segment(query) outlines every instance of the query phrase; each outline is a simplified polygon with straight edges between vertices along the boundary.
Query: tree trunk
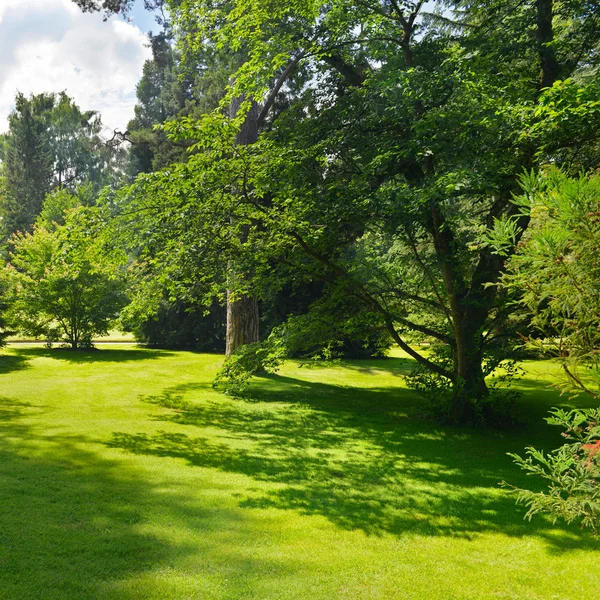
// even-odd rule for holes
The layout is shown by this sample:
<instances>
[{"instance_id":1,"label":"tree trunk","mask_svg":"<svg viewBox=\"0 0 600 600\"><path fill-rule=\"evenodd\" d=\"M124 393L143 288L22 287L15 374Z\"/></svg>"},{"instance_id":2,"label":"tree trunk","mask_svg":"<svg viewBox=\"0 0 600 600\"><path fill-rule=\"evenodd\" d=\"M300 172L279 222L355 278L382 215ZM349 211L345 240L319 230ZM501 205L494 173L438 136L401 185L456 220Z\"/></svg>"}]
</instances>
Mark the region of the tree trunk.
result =
<instances>
[{"instance_id":1,"label":"tree trunk","mask_svg":"<svg viewBox=\"0 0 600 600\"><path fill-rule=\"evenodd\" d=\"M472 328L467 325L457 334L457 348L455 354L455 370L457 377L453 387L453 391L449 414L449 421L458 424L477 423L481 417L478 405L490 395L486 384L482 364L483 356L482 349L483 341L479 332L474 335L468 331Z\"/></svg>"},{"instance_id":2,"label":"tree trunk","mask_svg":"<svg viewBox=\"0 0 600 600\"><path fill-rule=\"evenodd\" d=\"M228 290L227 297L226 351L226 357L242 345L259 342L259 310L256 296L243 297L233 301ZM236 145L249 145L255 143L258 139L258 117L260 113L258 104L254 102L241 128L236 137ZM230 117L234 119L243 101L243 97L232 100L230 107ZM235 274L235 265L229 265L233 277L243 277L243 274Z\"/></svg>"},{"instance_id":3,"label":"tree trunk","mask_svg":"<svg viewBox=\"0 0 600 600\"><path fill-rule=\"evenodd\" d=\"M560 77L560 66L556 57L555 50L552 44L554 40L553 25L553 0L536 0L537 22L537 28L536 35L541 66L541 75L540 84L541 88L551 87Z\"/></svg>"},{"instance_id":4,"label":"tree trunk","mask_svg":"<svg viewBox=\"0 0 600 600\"><path fill-rule=\"evenodd\" d=\"M259 341L259 316L258 303L256 297L252 296L239 299L235 301L230 301L228 296L227 307L226 348L226 355L229 356L234 350L243 345Z\"/></svg>"}]
</instances>

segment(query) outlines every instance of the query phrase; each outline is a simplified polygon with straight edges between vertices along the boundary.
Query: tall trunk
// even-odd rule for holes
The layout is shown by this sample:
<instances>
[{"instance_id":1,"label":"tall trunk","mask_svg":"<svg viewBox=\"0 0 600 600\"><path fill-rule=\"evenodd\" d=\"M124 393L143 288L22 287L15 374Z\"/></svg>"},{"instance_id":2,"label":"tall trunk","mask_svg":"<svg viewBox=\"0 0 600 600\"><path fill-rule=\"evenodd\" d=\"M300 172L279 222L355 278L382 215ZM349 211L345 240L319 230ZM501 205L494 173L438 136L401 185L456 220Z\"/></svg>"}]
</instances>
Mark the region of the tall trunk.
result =
<instances>
[{"instance_id":1,"label":"tall trunk","mask_svg":"<svg viewBox=\"0 0 600 600\"><path fill-rule=\"evenodd\" d=\"M258 301L256 296L248 296L231 300L231 295L228 291L227 298L226 350L227 357L242 345L259 342L259 316ZM236 137L236 145L249 145L255 143L258 139L258 119L260 112L258 104L254 103ZM232 100L230 107L230 117L234 119L243 101L243 97ZM236 265L229 264L231 277L243 277L243 274L235 273Z\"/></svg>"},{"instance_id":2,"label":"tall trunk","mask_svg":"<svg viewBox=\"0 0 600 600\"><path fill-rule=\"evenodd\" d=\"M541 66L541 78L540 82L541 88L551 87L556 80L560 79L560 68L553 45L554 38L553 25L553 0L536 0L536 13L537 29L536 34L538 46L538 50Z\"/></svg>"}]
</instances>

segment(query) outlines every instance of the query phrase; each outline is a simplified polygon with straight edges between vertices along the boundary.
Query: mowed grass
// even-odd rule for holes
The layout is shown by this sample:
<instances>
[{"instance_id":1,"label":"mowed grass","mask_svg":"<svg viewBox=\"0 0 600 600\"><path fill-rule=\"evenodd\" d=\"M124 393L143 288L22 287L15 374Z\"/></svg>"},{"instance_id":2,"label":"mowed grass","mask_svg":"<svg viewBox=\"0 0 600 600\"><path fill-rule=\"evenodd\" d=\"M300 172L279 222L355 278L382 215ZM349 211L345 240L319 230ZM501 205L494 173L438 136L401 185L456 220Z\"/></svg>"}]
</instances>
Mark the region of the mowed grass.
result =
<instances>
[{"instance_id":1,"label":"mowed grass","mask_svg":"<svg viewBox=\"0 0 600 600\"><path fill-rule=\"evenodd\" d=\"M9 600L176 599L332 600L337 599L577 599L594 596L600 588L600 543L577 529L537 518L530 524L498 482L535 485L513 465L506 451L521 452L526 445L551 448L561 443L560 433L541 421L550 407L570 403L546 387L551 364L528 363L528 378L519 383L525 394L518 407L524 423L511 431L447 429L427 419L420 399L404 387L401 375L409 368L408 360L356 361L312 369L289 362L279 374L257 380L244 401L223 396L210 387L222 359L218 356L118 347L85 353L22 347L2 351L0 370L0 598Z\"/></svg>"}]
</instances>

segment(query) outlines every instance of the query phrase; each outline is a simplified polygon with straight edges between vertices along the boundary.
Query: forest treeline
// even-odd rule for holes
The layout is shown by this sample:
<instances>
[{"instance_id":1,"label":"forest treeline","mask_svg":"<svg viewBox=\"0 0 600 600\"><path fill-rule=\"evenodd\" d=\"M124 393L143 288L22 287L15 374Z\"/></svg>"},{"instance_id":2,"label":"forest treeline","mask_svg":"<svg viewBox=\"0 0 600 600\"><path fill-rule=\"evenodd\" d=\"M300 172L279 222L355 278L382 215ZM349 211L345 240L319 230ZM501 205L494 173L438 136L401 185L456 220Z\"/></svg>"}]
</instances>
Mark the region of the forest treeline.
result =
<instances>
[{"instance_id":1,"label":"forest treeline","mask_svg":"<svg viewBox=\"0 0 600 600\"><path fill-rule=\"evenodd\" d=\"M443 420L458 423L503 420L504 402L485 379L501 365L509 375L515 371L514 359L535 347L563 358L567 384L596 393L579 369L596 365L598 344L598 187L600 112L600 5L592 0L468 0L428 2L403 0L237 0L223 3L146 0L147 9L160 9L159 33L149 36L152 55L137 86L136 114L125 132L103 135L100 114L82 111L66 93L17 96L7 133L1 138L0 233L5 265L2 278L4 328L84 347L116 323L150 345L225 352L229 357L220 378L234 385L290 356L374 356L396 344L415 360L409 383L426 394ZM127 14L130 0L73 0L84 10Z\"/></svg>"}]
</instances>

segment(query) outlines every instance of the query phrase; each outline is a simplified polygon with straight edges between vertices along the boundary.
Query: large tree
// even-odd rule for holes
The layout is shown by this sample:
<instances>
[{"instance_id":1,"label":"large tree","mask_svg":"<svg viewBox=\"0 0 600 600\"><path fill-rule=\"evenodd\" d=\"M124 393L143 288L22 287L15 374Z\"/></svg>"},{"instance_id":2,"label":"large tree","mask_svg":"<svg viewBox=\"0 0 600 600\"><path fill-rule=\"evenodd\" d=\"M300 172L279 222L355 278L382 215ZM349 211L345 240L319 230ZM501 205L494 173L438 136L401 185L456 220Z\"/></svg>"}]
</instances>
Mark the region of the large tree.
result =
<instances>
[{"instance_id":1,"label":"large tree","mask_svg":"<svg viewBox=\"0 0 600 600\"><path fill-rule=\"evenodd\" d=\"M163 238L176 231L172 244L165 243L164 263L195 268L198 282L227 284L240 297L263 292L283 272L302 271L324 281L331 293L351 295L386 328L395 341L424 368L452 386L454 392L445 416L456 423L484 418L489 405L485 374L495 365L489 352L505 334L503 312L495 284L503 271L505 258L480 239L499 217L518 214L512 201L521 173L548 161L592 165L599 123L595 106L599 33L593 2L497 1L442 3L458 12L424 18L423 2L388 0L262 2L239 0L219 6L203 2L168 4L189 53L211 45L243 53L246 58L233 79L221 111L202 120L186 119L169 127L174 138L192 143L195 154L187 164L139 181L132 194L153 211L159 210ZM240 146L239 137L260 106L256 119L265 119L259 142ZM424 354L408 343L407 333L428 337L441 352ZM217 269L227 257L245 277L227 279ZM227 119L226 110L238 98L244 99L235 119ZM527 227L528 215L519 216L519 231ZM268 113L279 98L279 111Z\"/></svg>"},{"instance_id":2,"label":"large tree","mask_svg":"<svg viewBox=\"0 0 600 600\"><path fill-rule=\"evenodd\" d=\"M53 95L42 94L28 98L18 93L15 102L15 108L9 117L9 132L5 135L2 150L2 174L3 182L0 199L1 237L3 243L14 231L25 230L31 227L42 206L45 197L52 187L54 168L53 159L48 142L48 115L54 104Z\"/></svg>"}]
</instances>

